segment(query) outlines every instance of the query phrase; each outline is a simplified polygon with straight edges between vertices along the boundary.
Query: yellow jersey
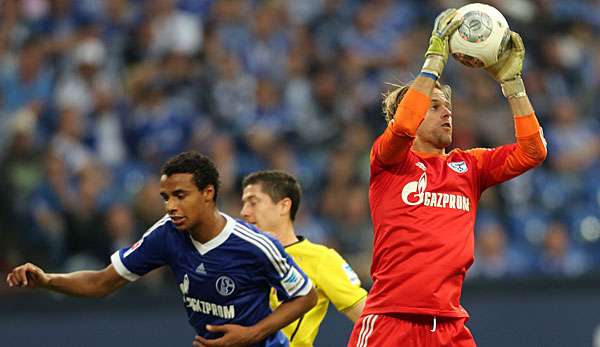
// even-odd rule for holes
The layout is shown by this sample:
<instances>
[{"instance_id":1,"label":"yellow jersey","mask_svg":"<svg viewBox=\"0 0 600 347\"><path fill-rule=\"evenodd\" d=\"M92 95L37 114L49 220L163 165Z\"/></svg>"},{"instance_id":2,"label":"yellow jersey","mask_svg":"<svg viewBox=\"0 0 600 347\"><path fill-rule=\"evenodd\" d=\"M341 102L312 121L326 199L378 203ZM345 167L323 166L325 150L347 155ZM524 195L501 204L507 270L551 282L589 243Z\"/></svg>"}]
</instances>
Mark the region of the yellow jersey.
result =
<instances>
[{"instance_id":1,"label":"yellow jersey","mask_svg":"<svg viewBox=\"0 0 600 347\"><path fill-rule=\"evenodd\" d=\"M360 285L360 281L357 275L342 257L334 250L325 246L313 243L299 236L299 241L284 248L286 252L292 256L295 261L312 281L318 294L318 300L316 306L297 320L281 330L289 338L291 347L312 347L320 325L326 314L330 302L332 302L338 311L343 311L355 305L367 296L367 292ZM281 304L276 295L272 289L270 300L271 307L274 309Z\"/></svg>"}]
</instances>

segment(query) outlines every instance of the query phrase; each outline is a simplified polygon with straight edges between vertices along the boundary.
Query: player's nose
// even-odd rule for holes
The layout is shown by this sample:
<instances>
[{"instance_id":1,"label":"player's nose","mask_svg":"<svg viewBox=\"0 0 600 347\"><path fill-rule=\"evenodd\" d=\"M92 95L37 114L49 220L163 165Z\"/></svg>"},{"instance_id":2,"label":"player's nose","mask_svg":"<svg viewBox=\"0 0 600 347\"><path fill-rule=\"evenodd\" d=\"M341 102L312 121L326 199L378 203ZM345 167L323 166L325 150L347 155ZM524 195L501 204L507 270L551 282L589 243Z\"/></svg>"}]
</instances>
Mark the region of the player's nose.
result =
<instances>
[{"instance_id":1,"label":"player's nose","mask_svg":"<svg viewBox=\"0 0 600 347\"><path fill-rule=\"evenodd\" d=\"M245 206L241 208L240 214L245 221L251 223L253 223L249 220L251 219L251 215L248 209Z\"/></svg>"},{"instance_id":2,"label":"player's nose","mask_svg":"<svg viewBox=\"0 0 600 347\"><path fill-rule=\"evenodd\" d=\"M252 214L248 213L244 214L242 214L242 218L243 218L245 222L252 224L256 224L256 220Z\"/></svg>"},{"instance_id":3,"label":"player's nose","mask_svg":"<svg viewBox=\"0 0 600 347\"><path fill-rule=\"evenodd\" d=\"M452 116L452 111L449 107L445 106L442 107L442 112L441 114L442 118L446 119L447 118L451 118Z\"/></svg>"},{"instance_id":4,"label":"player's nose","mask_svg":"<svg viewBox=\"0 0 600 347\"><path fill-rule=\"evenodd\" d=\"M177 205L175 199L170 199L166 202L165 206L168 214L173 215L176 211L177 213Z\"/></svg>"},{"instance_id":5,"label":"player's nose","mask_svg":"<svg viewBox=\"0 0 600 347\"><path fill-rule=\"evenodd\" d=\"M448 123L452 124L452 112L449 110L447 109L443 111L440 116L440 119L442 123Z\"/></svg>"}]
</instances>

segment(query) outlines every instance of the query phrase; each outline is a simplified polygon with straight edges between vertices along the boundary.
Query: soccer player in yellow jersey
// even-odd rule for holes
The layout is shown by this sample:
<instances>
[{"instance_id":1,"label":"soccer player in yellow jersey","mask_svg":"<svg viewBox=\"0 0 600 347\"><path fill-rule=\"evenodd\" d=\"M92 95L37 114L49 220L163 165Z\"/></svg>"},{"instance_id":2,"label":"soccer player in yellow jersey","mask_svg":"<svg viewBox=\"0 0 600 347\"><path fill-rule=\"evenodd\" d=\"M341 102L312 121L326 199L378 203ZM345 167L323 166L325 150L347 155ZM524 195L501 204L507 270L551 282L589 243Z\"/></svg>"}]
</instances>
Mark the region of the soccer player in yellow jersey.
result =
<instances>
[{"instance_id":1,"label":"soccer player in yellow jersey","mask_svg":"<svg viewBox=\"0 0 600 347\"><path fill-rule=\"evenodd\" d=\"M243 190L241 215L248 222L257 225L261 230L271 233L282 243L286 250L313 282L318 292L318 301L316 306L300 318L281 330L289 338L291 347L300 347L313 346L319 327L325 316L330 302L341 312L354 322L358 319L364 306L367 293L360 285L360 279L344 259L334 250L325 246L313 243L295 233L293 222L299 207L301 191L298 181L290 174L280 171L257 171L246 176L242 184ZM271 305L276 308L280 303L272 290Z\"/></svg>"}]
</instances>

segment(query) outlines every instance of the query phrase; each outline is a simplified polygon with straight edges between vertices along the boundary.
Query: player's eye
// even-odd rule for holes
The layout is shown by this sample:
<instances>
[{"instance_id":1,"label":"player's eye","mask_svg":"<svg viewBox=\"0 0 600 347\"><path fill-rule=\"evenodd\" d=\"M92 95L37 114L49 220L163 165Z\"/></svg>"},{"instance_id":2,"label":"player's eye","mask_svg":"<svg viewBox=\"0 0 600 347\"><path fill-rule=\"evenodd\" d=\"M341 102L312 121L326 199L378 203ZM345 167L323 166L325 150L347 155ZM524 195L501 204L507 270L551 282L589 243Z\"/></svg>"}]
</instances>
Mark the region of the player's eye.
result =
<instances>
[{"instance_id":1,"label":"player's eye","mask_svg":"<svg viewBox=\"0 0 600 347\"><path fill-rule=\"evenodd\" d=\"M254 207L256 205L256 201L254 197L251 197L244 201L243 200L244 206Z\"/></svg>"}]
</instances>

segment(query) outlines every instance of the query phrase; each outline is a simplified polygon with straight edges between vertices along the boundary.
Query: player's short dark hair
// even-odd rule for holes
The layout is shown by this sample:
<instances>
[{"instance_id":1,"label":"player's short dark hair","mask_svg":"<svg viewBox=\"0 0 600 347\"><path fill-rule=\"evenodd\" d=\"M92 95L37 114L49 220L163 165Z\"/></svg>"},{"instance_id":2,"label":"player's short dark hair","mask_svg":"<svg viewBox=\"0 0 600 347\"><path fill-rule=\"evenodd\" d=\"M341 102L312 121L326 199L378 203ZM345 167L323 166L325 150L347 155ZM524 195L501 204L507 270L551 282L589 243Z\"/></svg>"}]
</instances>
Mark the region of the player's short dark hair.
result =
<instances>
[{"instance_id":1,"label":"player's short dark hair","mask_svg":"<svg viewBox=\"0 0 600 347\"><path fill-rule=\"evenodd\" d=\"M218 170L212 161L206 156L198 152L188 151L179 154L167 160L160 171L162 175L170 176L174 174L185 173L189 173L193 174L193 180L199 191L202 190L211 184L214 188L214 195L213 200L216 201L220 183Z\"/></svg>"},{"instance_id":2,"label":"player's short dark hair","mask_svg":"<svg viewBox=\"0 0 600 347\"><path fill-rule=\"evenodd\" d=\"M287 172L276 170L266 170L254 172L248 175L243 179L242 186L243 188L253 184L260 184L263 190L274 202L278 202L287 197L291 200L290 219L294 222L299 207L301 196L301 188L297 179Z\"/></svg>"},{"instance_id":3,"label":"player's short dark hair","mask_svg":"<svg viewBox=\"0 0 600 347\"><path fill-rule=\"evenodd\" d=\"M403 98L414 81L404 84L397 84L389 83L389 85L395 87L388 91L383 94L382 109L387 123L389 123L394 117L397 108ZM440 89L446 97L449 102L451 102L451 87L446 84L441 84L438 80L435 83L435 88Z\"/></svg>"}]
</instances>

